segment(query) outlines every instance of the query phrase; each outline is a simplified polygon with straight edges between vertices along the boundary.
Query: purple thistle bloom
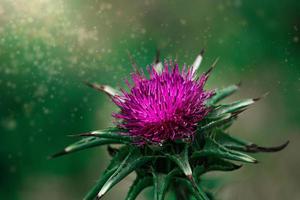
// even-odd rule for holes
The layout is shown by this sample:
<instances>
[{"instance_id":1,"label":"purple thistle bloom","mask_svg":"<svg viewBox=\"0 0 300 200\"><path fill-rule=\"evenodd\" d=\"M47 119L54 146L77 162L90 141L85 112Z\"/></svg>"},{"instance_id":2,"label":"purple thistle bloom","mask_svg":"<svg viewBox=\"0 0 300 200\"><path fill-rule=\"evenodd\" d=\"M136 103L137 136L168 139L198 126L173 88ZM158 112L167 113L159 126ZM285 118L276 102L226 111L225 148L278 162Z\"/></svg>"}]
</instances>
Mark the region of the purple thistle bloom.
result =
<instances>
[{"instance_id":1,"label":"purple thistle bloom","mask_svg":"<svg viewBox=\"0 0 300 200\"><path fill-rule=\"evenodd\" d=\"M135 71L132 75L132 85L126 80L129 90L117 90L109 86L86 82L88 86L107 94L121 110L113 115L119 122L116 127L79 134L84 138L66 147L61 151L51 156L53 158L96 146L109 145L107 149L109 154L113 157L110 164L96 184L83 199L100 199L114 186L134 171L136 172L136 179L133 183L125 199L135 199L147 186L153 186L155 199L163 199L169 187L175 189L188 186L191 190L187 190L184 196L175 193L177 199L193 196L197 199L210 199L206 191L202 190L202 174L212 170L197 171L193 169L202 168L211 169L219 171L231 171L241 168L236 162L257 163L256 159L246 153L271 152L276 152L285 148L289 142L273 147L262 147L251 142L245 141L228 134L225 129L229 127L228 120L232 121L249 106L259 99L258 98L241 100L228 104L217 103L230 95L238 89L238 85L234 85L215 91L205 91L204 86L210 73L217 63L218 58L207 71L198 78L195 73L201 64L203 52L202 50L190 68L184 68L180 71L177 63L165 62L164 67L160 61L158 54L155 64L148 68L149 76L138 70L134 62L132 62ZM195 137L197 127L201 130L202 137ZM174 180L178 182L175 188L168 180ZM157 148L157 144L162 147L164 143L169 148ZM162 181L164 187L160 188L156 185ZM194 162L197 158L201 158L201 162ZM209 113L211 117L204 119ZM112 147L112 143L120 145ZM173 141L180 140L180 144ZM212 152L207 154L200 152Z\"/></svg>"},{"instance_id":2,"label":"purple thistle bloom","mask_svg":"<svg viewBox=\"0 0 300 200\"><path fill-rule=\"evenodd\" d=\"M114 102L120 109L120 113L114 113L113 116L121 121L118 126L127 130L129 135L141 138L137 143L141 145L146 141L154 143L162 143L166 141L173 141L177 139L192 138L196 130L197 124L200 121L207 115L210 109L205 105L205 101L213 95L213 91L205 91L203 88L209 74L203 74L199 79L195 79L195 72L202 60L196 60L192 67L186 70L184 66L181 72L177 63L174 64L165 62L163 70L157 65L151 66L148 70L150 78L148 80L143 73L136 72L132 74L133 86L127 82L130 92L122 90L122 94L112 96Z\"/></svg>"}]
</instances>

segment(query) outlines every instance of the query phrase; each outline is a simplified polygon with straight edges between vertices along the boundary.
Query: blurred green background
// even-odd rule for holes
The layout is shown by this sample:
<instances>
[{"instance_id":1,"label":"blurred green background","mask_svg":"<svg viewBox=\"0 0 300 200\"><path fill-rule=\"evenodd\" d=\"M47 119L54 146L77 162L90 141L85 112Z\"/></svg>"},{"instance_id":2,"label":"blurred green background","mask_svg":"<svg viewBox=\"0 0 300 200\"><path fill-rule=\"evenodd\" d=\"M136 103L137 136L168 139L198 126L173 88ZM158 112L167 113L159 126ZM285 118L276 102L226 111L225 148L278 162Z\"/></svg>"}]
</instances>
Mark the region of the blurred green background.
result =
<instances>
[{"instance_id":1,"label":"blurred green background","mask_svg":"<svg viewBox=\"0 0 300 200\"><path fill-rule=\"evenodd\" d=\"M259 156L260 163L256 165L247 165L238 171L230 173L212 173L208 176L222 178L224 184L217 192L219 198L225 200L276 199L300 199L300 174L299 167L300 95L300 1L294 0L278 1L250 1L236 0L214 1L207 0L195 1L163 1L147 0L143 1L57 0L0 0L0 172L0 199L22 200L59 199L68 200L81 199L102 172L110 160L104 148L98 148L52 160L47 160L47 156L61 149L67 144L74 141L68 134L77 133L104 128L110 125L112 120L111 113L117 109L105 95L86 87L81 81L87 80L93 82L103 83L118 87L124 86L124 78L128 78L131 68L127 55L128 49L142 68L153 62L156 48L161 49L162 58L178 58L179 63L191 64L202 46L207 50L201 70L206 70L216 57L220 57L219 63L207 85L207 88L221 87L242 81L242 89L232 99L244 97L257 97L269 91L269 95L246 111L231 129L231 133L265 145L276 145L288 139L292 142L285 150L276 154ZM104 199L122 199L135 176L130 176L109 193Z\"/></svg>"}]
</instances>

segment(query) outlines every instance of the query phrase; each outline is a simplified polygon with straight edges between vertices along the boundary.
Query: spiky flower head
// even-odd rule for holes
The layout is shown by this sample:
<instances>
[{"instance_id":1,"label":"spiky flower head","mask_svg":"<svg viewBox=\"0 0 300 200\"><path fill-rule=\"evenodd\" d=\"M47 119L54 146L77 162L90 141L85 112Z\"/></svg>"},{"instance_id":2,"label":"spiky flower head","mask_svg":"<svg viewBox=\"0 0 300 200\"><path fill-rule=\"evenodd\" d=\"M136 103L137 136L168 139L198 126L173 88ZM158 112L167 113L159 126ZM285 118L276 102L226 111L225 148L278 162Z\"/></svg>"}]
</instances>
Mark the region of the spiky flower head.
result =
<instances>
[{"instance_id":1,"label":"spiky flower head","mask_svg":"<svg viewBox=\"0 0 300 200\"><path fill-rule=\"evenodd\" d=\"M120 108L120 112L113 114L114 117L122 120L118 126L127 130L129 135L141 138L138 142L140 145L146 142L158 143L162 143L166 141L172 141L177 139L192 138L195 133L197 127L197 123L203 119L209 112L209 108L205 105L205 101L213 95L213 91L205 91L203 88L208 76L207 74L203 74L199 79L195 79L195 74L191 68L187 69L184 67L180 72L178 64L165 61L163 70L157 69L155 64L148 68L149 75L149 79L141 72L136 71L132 76L133 85L128 83L129 92L123 90L121 95L117 95L113 97L113 101Z\"/></svg>"},{"instance_id":2,"label":"spiky flower head","mask_svg":"<svg viewBox=\"0 0 300 200\"><path fill-rule=\"evenodd\" d=\"M213 196L210 189L202 180L202 175L211 171L231 171L241 168L236 162L257 163L257 160L246 153L273 152L281 150L287 146L288 142L276 147L262 147L247 141L245 141L228 134L228 129L240 113L246 110L246 108L258 100L257 98L240 100L227 104L218 103L223 99L234 93L240 85L232 85L219 90L207 91L203 89L205 83L216 62L204 73L200 77L196 77L196 72L202 60L202 51L190 67L179 70L177 63L165 62L164 66L159 60L149 68L149 78L141 71L136 69L132 76L132 84L128 83L129 90L116 90L109 86L87 83L90 87L108 94L116 105L120 108L120 112L112 114L119 121L116 127L80 134L84 138L68 146L62 151L51 157L55 157L97 146L119 144L117 147L108 146L108 153L113 157L110 164L95 185L84 198L85 200L100 199L115 185L132 172L135 171L137 175L125 199L134 200L143 189L150 186L154 186L154 200L163 200L166 192L170 191L174 193L178 199L189 199L193 196L198 200L212 200Z\"/></svg>"}]
</instances>

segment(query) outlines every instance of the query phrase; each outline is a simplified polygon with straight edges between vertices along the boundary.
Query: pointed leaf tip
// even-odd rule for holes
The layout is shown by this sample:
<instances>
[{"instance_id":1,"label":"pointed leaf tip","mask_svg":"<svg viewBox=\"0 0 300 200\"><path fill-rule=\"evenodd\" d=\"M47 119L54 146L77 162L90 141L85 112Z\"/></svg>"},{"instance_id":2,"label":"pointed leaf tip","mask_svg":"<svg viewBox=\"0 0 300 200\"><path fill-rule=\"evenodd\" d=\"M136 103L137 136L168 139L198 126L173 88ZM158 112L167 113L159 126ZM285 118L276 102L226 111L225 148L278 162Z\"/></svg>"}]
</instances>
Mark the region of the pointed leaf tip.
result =
<instances>
[{"instance_id":1,"label":"pointed leaf tip","mask_svg":"<svg viewBox=\"0 0 300 200\"><path fill-rule=\"evenodd\" d=\"M83 81L84 84L87 85L87 86L100 91L103 91L104 87L101 85L91 83L87 81Z\"/></svg>"},{"instance_id":2,"label":"pointed leaf tip","mask_svg":"<svg viewBox=\"0 0 300 200\"><path fill-rule=\"evenodd\" d=\"M252 153L260 152L264 152L268 153L277 152L282 150L287 147L290 141L289 140L284 143L278 146L269 147L265 147L259 146L255 144L248 145L246 148L246 151Z\"/></svg>"},{"instance_id":3,"label":"pointed leaf tip","mask_svg":"<svg viewBox=\"0 0 300 200\"><path fill-rule=\"evenodd\" d=\"M86 133L72 134L67 135L67 137L75 137L88 136L92 136L91 132L84 132Z\"/></svg>"},{"instance_id":4,"label":"pointed leaf tip","mask_svg":"<svg viewBox=\"0 0 300 200\"><path fill-rule=\"evenodd\" d=\"M205 50L206 49L202 48L199 54L202 56L204 55L205 51Z\"/></svg>"},{"instance_id":5,"label":"pointed leaf tip","mask_svg":"<svg viewBox=\"0 0 300 200\"><path fill-rule=\"evenodd\" d=\"M194 80L196 78L196 74L195 74L198 69L199 68L201 64L203 59L204 50L203 48L197 56L195 60L191 66L193 77Z\"/></svg>"},{"instance_id":6,"label":"pointed leaf tip","mask_svg":"<svg viewBox=\"0 0 300 200\"><path fill-rule=\"evenodd\" d=\"M156 55L155 60L155 64L158 64L160 61L160 50L158 49L156 49Z\"/></svg>"},{"instance_id":7,"label":"pointed leaf tip","mask_svg":"<svg viewBox=\"0 0 300 200\"><path fill-rule=\"evenodd\" d=\"M65 147L63 151L57 153L51 156L53 158L57 157L71 153L76 152L81 150L99 146L107 144L122 144L126 143L126 141L122 139L112 138L102 138L96 137L92 136L94 137L86 137L76 142L69 145L70 146Z\"/></svg>"},{"instance_id":8,"label":"pointed leaf tip","mask_svg":"<svg viewBox=\"0 0 300 200\"><path fill-rule=\"evenodd\" d=\"M67 154L67 151L66 150L62 150L62 151L56 153L52 155L48 156L48 159L53 159L61 156Z\"/></svg>"},{"instance_id":9,"label":"pointed leaf tip","mask_svg":"<svg viewBox=\"0 0 300 200\"><path fill-rule=\"evenodd\" d=\"M266 93L259 97L253 98L253 102L254 100L255 102L260 100L266 97L270 94L270 92L266 92Z\"/></svg>"},{"instance_id":10,"label":"pointed leaf tip","mask_svg":"<svg viewBox=\"0 0 300 200\"><path fill-rule=\"evenodd\" d=\"M89 87L90 87L98 91L106 93L109 97L113 97L117 95L120 95L121 92L118 90L108 85L101 85L94 83L92 83L85 81L82 82Z\"/></svg>"},{"instance_id":11,"label":"pointed leaf tip","mask_svg":"<svg viewBox=\"0 0 300 200\"><path fill-rule=\"evenodd\" d=\"M217 57L211 66L205 73L206 76L210 75L211 72L215 67L219 60L219 56L218 59Z\"/></svg>"}]
</instances>

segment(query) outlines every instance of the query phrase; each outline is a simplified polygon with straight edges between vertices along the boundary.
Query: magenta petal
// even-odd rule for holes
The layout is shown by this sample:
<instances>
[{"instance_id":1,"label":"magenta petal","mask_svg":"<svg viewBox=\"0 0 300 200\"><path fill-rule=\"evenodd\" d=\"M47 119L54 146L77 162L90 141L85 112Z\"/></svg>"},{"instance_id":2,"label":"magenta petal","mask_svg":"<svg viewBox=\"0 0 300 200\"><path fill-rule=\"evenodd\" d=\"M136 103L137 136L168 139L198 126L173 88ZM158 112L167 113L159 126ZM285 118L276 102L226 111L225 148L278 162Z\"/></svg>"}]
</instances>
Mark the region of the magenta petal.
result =
<instances>
[{"instance_id":1,"label":"magenta petal","mask_svg":"<svg viewBox=\"0 0 300 200\"><path fill-rule=\"evenodd\" d=\"M198 122L202 120L207 114L209 110L204 104L206 100L212 96L213 92L204 90L203 88L207 78L206 75L202 75L199 80L193 80L193 75L190 69L179 71L177 62L173 66L171 62L164 62L164 69L161 74L156 73L153 65L148 71L151 79L148 79L144 76L136 73L132 75L134 85L129 87L130 92L122 91L122 95L112 99L120 109L120 112L112 115L117 119L121 120L120 126L128 130L128 134L155 143L160 143L166 141L193 137ZM138 144L145 143L142 139Z\"/></svg>"}]
</instances>

